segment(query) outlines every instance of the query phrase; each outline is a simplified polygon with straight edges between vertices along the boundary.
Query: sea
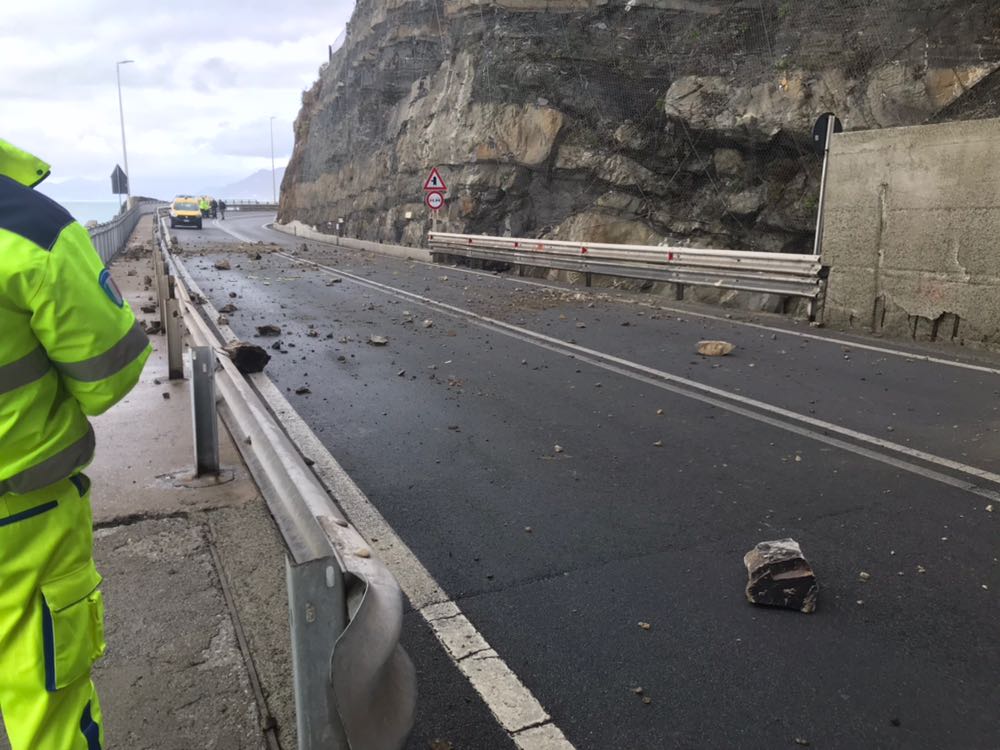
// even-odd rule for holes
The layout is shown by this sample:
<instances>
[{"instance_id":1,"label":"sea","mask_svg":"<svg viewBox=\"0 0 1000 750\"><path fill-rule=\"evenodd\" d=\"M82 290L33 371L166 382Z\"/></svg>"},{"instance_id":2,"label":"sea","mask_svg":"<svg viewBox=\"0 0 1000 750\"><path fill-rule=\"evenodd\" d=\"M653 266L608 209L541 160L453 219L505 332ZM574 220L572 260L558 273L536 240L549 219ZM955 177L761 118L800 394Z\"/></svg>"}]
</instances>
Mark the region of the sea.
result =
<instances>
[{"instance_id":1,"label":"sea","mask_svg":"<svg viewBox=\"0 0 1000 750\"><path fill-rule=\"evenodd\" d=\"M86 201L58 201L76 220L82 224L92 220L101 223L108 221L119 213L120 205L117 200L90 200Z\"/></svg>"}]
</instances>

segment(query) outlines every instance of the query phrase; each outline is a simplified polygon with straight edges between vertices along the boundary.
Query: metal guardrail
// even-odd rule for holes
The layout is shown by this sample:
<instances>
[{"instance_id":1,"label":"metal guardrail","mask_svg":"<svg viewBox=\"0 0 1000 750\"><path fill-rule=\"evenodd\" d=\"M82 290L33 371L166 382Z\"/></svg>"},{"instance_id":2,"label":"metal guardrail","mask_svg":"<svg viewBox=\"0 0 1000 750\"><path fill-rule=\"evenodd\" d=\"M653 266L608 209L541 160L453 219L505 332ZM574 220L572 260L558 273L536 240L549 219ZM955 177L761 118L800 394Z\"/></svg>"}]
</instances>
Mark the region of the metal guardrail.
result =
<instances>
[{"instance_id":1,"label":"metal guardrail","mask_svg":"<svg viewBox=\"0 0 1000 750\"><path fill-rule=\"evenodd\" d=\"M399 585L383 563L374 556L367 542L349 523L276 420L251 379L267 375L243 376L227 356L220 356L215 374L220 412L264 497L285 543L298 739L299 750L397 750L403 746L414 722L416 695L415 669L399 643L402 626L403 598ZM166 220L158 220L157 273L176 273L156 288L176 290L192 344L218 349L227 342L216 325L218 311L206 300L182 264L170 252L171 242Z\"/></svg>"},{"instance_id":2,"label":"metal guardrail","mask_svg":"<svg viewBox=\"0 0 1000 750\"><path fill-rule=\"evenodd\" d=\"M278 203L267 201L243 200L233 199L235 200L225 200L227 211L278 211Z\"/></svg>"},{"instance_id":3,"label":"metal guardrail","mask_svg":"<svg viewBox=\"0 0 1000 750\"><path fill-rule=\"evenodd\" d=\"M109 221L95 226L88 229L92 242L99 254L104 264L108 265L125 247L140 218L154 212L163 204L158 201L139 201L128 210Z\"/></svg>"},{"instance_id":4,"label":"metal guardrail","mask_svg":"<svg viewBox=\"0 0 1000 750\"><path fill-rule=\"evenodd\" d=\"M588 287L593 273L670 282L677 285L677 298L682 299L685 285L717 287L805 298L809 300L809 317L814 318L816 301L821 295L826 274L819 255L772 253L711 249L591 243L431 232L428 236L429 247L435 256L455 256L511 263L523 274L523 265L576 271L584 274Z\"/></svg>"}]
</instances>

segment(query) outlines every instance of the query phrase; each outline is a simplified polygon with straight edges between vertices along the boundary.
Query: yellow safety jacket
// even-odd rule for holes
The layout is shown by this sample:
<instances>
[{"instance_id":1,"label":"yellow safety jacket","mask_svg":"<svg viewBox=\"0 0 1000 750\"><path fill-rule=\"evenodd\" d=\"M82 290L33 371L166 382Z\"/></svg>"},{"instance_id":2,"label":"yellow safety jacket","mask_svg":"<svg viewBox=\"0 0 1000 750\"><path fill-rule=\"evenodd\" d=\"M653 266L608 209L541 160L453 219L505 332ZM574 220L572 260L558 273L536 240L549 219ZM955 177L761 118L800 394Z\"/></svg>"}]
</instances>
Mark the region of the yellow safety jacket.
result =
<instances>
[{"instance_id":1,"label":"yellow safety jacket","mask_svg":"<svg viewBox=\"0 0 1000 750\"><path fill-rule=\"evenodd\" d=\"M136 383L151 349L147 338L94 249L87 231L63 208L32 188L50 173L46 163L0 140L0 494L24 494L72 476L91 461L96 443L86 415L98 415L119 401Z\"/></svg>"}]
</instances>

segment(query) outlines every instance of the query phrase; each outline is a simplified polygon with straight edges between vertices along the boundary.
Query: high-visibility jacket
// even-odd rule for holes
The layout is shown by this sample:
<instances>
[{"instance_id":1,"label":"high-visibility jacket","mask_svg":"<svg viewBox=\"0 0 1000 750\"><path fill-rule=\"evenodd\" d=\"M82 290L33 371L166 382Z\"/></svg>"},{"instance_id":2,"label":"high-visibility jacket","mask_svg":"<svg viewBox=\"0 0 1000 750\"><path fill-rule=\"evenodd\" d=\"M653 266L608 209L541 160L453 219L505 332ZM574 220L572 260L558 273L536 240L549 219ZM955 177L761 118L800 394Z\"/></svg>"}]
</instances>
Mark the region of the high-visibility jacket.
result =
<instances>
[{"instance_id":1,"label":"high-visibility jacket","mask_svg":"<svg viewBox=\"0 0 1000 750\"><path fill-rule=\"evenodd\" d=\"M28 493L73 475L92 460L96 440L86 416L100 414L121 399L136 383L151 350L147 338L94 249L87 231L56 203L31 188L47 176L50 168L44 162L0 140L0 495Z\"/></svg>"}]
</instances>

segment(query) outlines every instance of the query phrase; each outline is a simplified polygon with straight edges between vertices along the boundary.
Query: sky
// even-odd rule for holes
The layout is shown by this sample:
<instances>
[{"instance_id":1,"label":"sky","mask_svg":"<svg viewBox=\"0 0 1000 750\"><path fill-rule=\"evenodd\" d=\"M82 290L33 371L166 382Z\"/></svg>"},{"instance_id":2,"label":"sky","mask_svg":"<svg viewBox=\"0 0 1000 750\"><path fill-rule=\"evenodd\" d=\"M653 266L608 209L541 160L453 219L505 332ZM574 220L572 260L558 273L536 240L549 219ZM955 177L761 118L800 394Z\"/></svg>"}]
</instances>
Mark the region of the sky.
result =
<instances>
[{"instance_id":1,"label":"sky","mask_svg":"<svg viewBox=\"0 0 1000 750\"><path fill-rule=\"evenodd\" d=\"M237 181L258 170L271 168L269 118L273 116L275 166L286 165L293 145L292 129L304 89L309 89L351 14L354 0L289 0L285 3L260 0L213 0L201 3L88 0L37 0L5 4L0 32L0 137L44 158L54 168L44 187L55 196L65 180L102 180L101 194L94 199L112 199L109 177L116 164L123 164L115 62L130 58L136 62L120 66L126 139L132 193L164 197Z\"/></svg>"}]
</instances>

